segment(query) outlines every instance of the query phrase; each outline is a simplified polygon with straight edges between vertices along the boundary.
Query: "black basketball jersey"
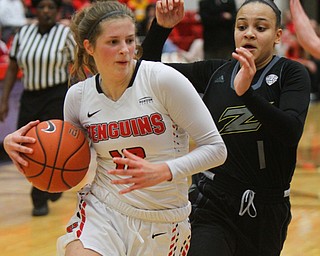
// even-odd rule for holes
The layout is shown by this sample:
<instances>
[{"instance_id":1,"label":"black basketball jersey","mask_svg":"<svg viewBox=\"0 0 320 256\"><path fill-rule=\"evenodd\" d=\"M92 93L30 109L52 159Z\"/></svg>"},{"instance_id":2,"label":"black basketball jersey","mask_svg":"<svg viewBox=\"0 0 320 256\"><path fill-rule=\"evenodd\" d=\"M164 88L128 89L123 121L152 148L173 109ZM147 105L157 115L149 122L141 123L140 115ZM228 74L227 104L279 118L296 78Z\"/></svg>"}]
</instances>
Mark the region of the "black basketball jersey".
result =
<instances>
[{"instance_id":1,"label":"black basketball jersey","mask_svg":"<svg viewBox=\"0 0 320 256\"><path fill-rule=\"evenodd\" d=\"M310 90L310 82L306 69L300 64L288 59L275 56L267 66L257 71L250 89L241 97L237 96L234 89L233 81L239 69L239 62L235 61L210 60L187 64L169 64L187 76L199 93L204 93L203 100L208 108L226 144L228 151L227 161L222 166L209 170L215 173L220 171L232 176L238 180L249 184L253 187L258 186L266 188L288 188L295 168L297 147L301 136L309 104Z\"/></svg>"},{"instance_id":2,"label":"black basketball jersey","mask_svg":"<svg viewBox=\"0 0 320 256\"><path fill-rule=\"evenodd\" d=\"M306 69L302 64L292 60L275 56L269 64L256 72L250 89L241 97L237 96L234 90L233 81L239 69L239 62L235 60L208 60L191 63L171 63L167 64L178 70L188 78L199 93L204 93L203 99L211 114L226 144L228 151L228 157L224 164L209 171L216 173L222 172L235 178L239 181L246 183L251 187L287 189L291 181L296 162L297 147L302 134L310 100L310 78ZM160 27L154 21L143 44L143 59L160 60L162 48L164 42L171 30Z\"/></svg>"}]
</instances>

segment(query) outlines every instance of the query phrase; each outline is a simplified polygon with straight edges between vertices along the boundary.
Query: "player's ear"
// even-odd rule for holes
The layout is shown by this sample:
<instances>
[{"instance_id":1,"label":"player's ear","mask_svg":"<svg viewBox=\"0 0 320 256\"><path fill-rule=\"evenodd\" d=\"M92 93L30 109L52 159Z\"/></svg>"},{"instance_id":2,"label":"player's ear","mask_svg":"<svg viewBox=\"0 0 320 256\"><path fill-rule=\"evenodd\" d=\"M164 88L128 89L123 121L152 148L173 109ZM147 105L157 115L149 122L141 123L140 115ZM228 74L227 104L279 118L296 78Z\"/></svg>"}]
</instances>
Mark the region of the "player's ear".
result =
<instances>
[{"instance_id":1,"label":"player's ear","mask_svg":"<svg viewBox=\"0 0 320 256\"><path fill-rule=\"evenodd\" d=\"M94 51L94 47L93 46L88 39L86 39L83 41L83 45L87 53L92 56Z\"/></svg>"},{"instance_id":2,"label":"player's ear","mask_svg":"<svg viewBox=\"0 0 320 256\"><path fill-rule=\"evenodd\" d=\"M283 32L282 29L278 29L276 33L275 40L275 44L279 44L281 42L282 32Z\"/></svg>"}]
</instances>

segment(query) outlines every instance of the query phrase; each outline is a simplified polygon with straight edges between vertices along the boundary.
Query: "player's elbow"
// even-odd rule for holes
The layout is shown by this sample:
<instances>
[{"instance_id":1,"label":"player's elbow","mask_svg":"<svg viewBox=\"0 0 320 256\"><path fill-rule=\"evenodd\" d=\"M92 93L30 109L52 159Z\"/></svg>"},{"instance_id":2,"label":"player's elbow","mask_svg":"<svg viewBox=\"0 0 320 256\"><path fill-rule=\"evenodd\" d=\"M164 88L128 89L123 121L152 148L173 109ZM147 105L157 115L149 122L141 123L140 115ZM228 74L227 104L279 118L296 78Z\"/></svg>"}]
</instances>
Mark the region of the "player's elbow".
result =
<instances>
[{"instance_id":1,"label":"player's elbow","mask_svg":"<svg viewBox=\"0 0 320 256\"><path fill-rule=\"evenodd\" d=\"M217 155L219 159L219 163L217 164L221 165L224 164L225 160L226 161L228 153L227 150L225 143L223 142L224 141L220 142L218 146Z\"/></svg>"}]
</instances>

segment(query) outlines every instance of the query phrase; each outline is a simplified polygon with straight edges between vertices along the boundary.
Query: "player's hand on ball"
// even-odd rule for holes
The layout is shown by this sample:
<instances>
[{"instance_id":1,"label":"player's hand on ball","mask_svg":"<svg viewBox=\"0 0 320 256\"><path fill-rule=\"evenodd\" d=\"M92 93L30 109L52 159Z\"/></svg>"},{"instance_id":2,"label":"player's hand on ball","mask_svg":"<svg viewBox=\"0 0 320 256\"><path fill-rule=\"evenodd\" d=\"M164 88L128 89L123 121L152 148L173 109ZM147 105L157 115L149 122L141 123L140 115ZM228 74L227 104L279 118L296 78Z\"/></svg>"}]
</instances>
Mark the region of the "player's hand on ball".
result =
<instances>
[{"instance_id":1,"label":"player's hand on ball","mask_svg":"<svg viewBox=\"0 0 320 256\"><path fill-rule=\"evenodd\" d=\"M28 162L28 166L20 166L27 180L31 182L33 186L43 191L54 192L63 192L76 186L85 176L88 170L90 162L90 148L84 131L69 122L56 119L51 119L39 123L27 131L26 136L34 138L35 143L24 145L34 150L32 154L27 154L20 152L20 156Z\"/></svg>"},{"instance_id":2,"label":"player's hand on ball","mask_svg":"<svg viewBox=\"0 0 320 256\"><path fill-rule=\"evenodd\" d=\"M130 192L134 190L148 187L153 186L162 182L167 181L172 179L172 175L170 170L166 163L154 164L147 161L133 154L126 150L123 151L125 158L121 158L117 157L113 158L114 163L128 166L128 169L115 169L107 171L109 174L121 176L126 176L122 179L112 180L112 184L133 184L125 189L120 191L120 194L124 194Z\"/></svg>"},{"instance_id":3,"label":"player's hand on ball","mask_svg":"<svg viewBox=\"0 0 320 256\"><path fill-rule=\"evenodd\" d=\"M3 145L5 150L16 166L21 173L24 173L22 167L21 169L21 165L24 166L28 166L28 162L25 159L21 157L20 153L28 154L32 154L34 150L30 148L23 145L23 144L28 143L35 143L36 141L34 138L25 136L25 135L32 127L36 126L39 122L39 120L35 121L33 121L22 127L16 131L12 133L7 135L4 139Z\"/></svg>"}]
</instances>

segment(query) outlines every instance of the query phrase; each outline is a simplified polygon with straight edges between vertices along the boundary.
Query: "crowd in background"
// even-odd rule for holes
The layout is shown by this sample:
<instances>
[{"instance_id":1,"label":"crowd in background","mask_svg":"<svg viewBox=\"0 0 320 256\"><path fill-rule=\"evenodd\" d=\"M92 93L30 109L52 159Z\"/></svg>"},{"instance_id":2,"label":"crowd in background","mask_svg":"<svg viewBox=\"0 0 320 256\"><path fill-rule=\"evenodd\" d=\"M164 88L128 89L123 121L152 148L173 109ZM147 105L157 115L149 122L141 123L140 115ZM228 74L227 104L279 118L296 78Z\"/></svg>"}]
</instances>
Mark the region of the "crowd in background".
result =
<instances>
[{"instance_id":1,"label":"crowd in background","mask_svg":"<svg viewBox=\"0 0 320 256\"><path fill-rule=\"evenodd\" d=\"M187 11L184 20L174 28L163 49L163 57L162 61L167 62L177 61L184 62L188 62L211 58L229 58L233 48L234 44L232 36L234 17L238 4L236 0L228 1L216 1L200 0L197 11ZM15 33L21 26L35 21L34 16L34 10L32 9L31 0L0 0L0 63L4 63L8 62L8 56L11 42ZM293 59L305 65L310 75L312 83L311 101L320 101L320 61L309 54L300 46L295 35L295 30L291 18L290 9L283 11L283 36L282 43L277 47L278 55ZM157 0L118 0L128 5L135 12L137 23L137 32L138 38L142 41L147 32L155 14L154 7ZM58 18L61 23L68 24L73 13L87 5L90 4L91 0L63 0ZM320 30L318 22L314 19L312 20L315 31L320 35Z\"/></svg>"}]
</instances>

